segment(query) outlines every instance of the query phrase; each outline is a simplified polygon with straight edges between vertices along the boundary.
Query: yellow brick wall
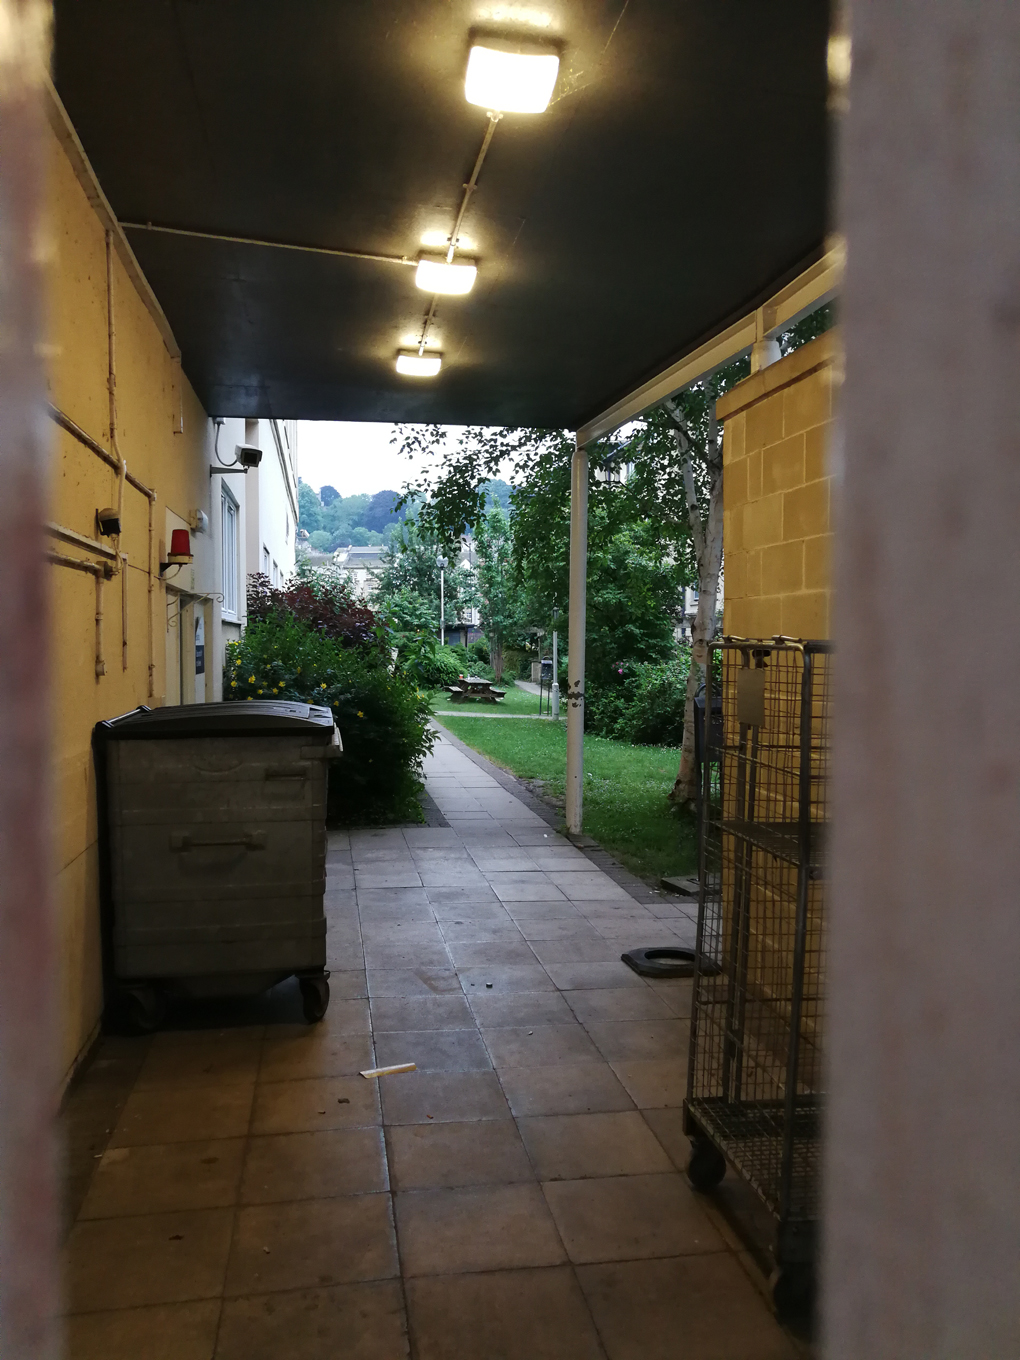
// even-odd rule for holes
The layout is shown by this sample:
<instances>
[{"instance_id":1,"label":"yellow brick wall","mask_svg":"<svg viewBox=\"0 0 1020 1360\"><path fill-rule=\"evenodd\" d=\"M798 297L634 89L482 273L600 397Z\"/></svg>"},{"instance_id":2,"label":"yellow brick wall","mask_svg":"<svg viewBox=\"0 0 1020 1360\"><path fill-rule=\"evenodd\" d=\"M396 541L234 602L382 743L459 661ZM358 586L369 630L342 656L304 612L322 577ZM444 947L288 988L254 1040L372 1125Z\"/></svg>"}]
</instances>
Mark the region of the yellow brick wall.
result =
<instances>
[{"instance_id":1,"label":"yellow brick wall","mask_svg":"<svg viewBox=\"0 0 1020 1360\"><path fill-rule=\"evenodd\" d=\"M832 330L733 388L716 405L723 432L724 484L724 632L730 636L765 637L781 634L794 637L821 639L830 637L831 474L826 457L833 416L833 390L841 358L838 334Z\"/></svg>"},{"instance_id":2,"label":"yellow brick wall","mask_svg":"<svg viewBox=\"0 0 1020 1360\"><path fill-rule=\"evenodd\" d=\"M158 579L151 601L148 590L148 501L131 486L125 487L122 549L127 555L127 647L122 629L122 577L116 577L103 588L105 674L96 677L96 592L93 577L55 564L50 568L50 686L52 698L52 813L56 919L60 951L63 1071L69 1076L95 1033L103 1007L99 902L96 780L90 743L94 724L142 704L161 705L168 694L167 639L180 646L173 599ZM184 525L198 507L209 513L209 422L186 378L182 378L144 301L117 256L114 265L119 445L131 473L158 494L154 508L154 557L166 543L169 524ZM109 448L108 354L105 232L61 144L51 135L49 149L48 225L52 248L48 304L49 400L103 446ZM96 509L117 504L117 474L71 436L52 424L49 519L71 531L94 538ZM209 540L192 541L197 563L176 575L191 588ZM53 542L67 556L89 558L88 551ZM150 624L154 666L154 694L149 697Z\"/></svg>"}]
</instances>

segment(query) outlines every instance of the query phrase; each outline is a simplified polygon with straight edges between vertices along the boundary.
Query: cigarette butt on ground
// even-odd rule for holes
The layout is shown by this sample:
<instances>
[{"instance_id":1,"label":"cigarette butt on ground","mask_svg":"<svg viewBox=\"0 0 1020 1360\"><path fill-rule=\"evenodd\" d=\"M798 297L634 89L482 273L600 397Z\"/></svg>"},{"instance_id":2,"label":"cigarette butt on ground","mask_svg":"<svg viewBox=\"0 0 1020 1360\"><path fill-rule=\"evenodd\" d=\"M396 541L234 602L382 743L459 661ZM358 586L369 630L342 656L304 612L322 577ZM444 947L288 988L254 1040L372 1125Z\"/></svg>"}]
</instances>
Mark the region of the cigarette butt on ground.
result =
<instances>
[{"instance_id":1,"label":"cigarette butt on ground","mask_svg":"<svg viewBox=\"0 0 1020 1360\"><path fill-rule=\"evenodd\" d=\"M408 1072L416 1070L416 1063L406 1063L361 1071L360 1075L364 1078L368 1079Z\"/></svg>"}]
</instances>

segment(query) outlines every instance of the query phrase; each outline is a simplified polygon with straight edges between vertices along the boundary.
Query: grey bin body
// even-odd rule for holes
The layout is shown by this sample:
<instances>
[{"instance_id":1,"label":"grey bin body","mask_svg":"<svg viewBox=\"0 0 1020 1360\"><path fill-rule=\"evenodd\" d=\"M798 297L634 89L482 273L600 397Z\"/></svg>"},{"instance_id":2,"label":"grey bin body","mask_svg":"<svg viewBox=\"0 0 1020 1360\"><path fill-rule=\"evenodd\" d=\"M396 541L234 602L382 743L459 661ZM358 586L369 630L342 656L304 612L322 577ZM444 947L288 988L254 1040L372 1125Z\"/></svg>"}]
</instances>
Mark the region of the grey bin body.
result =
<instances>
[{"instance_id":1,"label":"grey bin body","mask_svg":"<svg viewBox=\"0 0 1020 1360\"><path fill-rule=\"evenodd\" d=\"M112 910L111 965L119 984L157 983L160 989L200 996L256 993L291 975L324 979L326 923L324 913L326 839L325 820L328 761L342 750L330 710L304 704L254 701L194 705L133 712L96 728L105 753L110 898Z\"/></svg>"}]
</instances>

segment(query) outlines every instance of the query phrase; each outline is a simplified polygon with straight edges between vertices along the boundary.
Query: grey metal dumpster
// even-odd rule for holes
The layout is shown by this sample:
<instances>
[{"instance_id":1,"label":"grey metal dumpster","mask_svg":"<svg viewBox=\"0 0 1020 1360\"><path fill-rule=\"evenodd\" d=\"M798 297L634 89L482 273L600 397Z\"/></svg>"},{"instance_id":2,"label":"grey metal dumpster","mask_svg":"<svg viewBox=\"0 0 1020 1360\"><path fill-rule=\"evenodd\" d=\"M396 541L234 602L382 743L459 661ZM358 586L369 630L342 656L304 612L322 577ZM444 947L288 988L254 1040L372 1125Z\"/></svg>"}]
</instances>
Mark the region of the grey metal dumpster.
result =
<instances>
[{"instance_id":1,"label":"grey metal dumpster","mask_svg":"<svg viewBox=\"0 0 1020 1360\"><path fill-rule=\"evenodd\" d=\"M250 701L137 710L96 726L95 747L104 825L107 971L132 1027L149 1031L160 1024L168 995L200 997L256 994L293 974L298 976L307 1021L320 1020L328 1004L324 916L327 762L342 749L330 710L301 703Z\"/></svg>"}]
</instances>

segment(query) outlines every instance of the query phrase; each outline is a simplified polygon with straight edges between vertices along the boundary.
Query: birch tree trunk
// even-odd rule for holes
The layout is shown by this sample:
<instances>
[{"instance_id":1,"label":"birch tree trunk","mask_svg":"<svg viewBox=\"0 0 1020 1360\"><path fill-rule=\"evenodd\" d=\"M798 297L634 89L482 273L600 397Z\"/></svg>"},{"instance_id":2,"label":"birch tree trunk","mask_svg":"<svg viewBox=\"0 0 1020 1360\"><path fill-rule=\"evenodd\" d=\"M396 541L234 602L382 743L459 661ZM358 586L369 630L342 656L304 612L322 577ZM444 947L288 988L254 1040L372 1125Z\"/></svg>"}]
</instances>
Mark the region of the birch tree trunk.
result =
<instances>
[{"instance_id":1,"label":"birch tree trunk","mask_svg":"<svg viewBox=\"0 0 1020 1360\"><path fill-rule=\"evenodd\" d=\"M692 627L692 659L687 681L683 738L679 771L669 798L680 805L693 803L697 796L697 774L695 760L695 698L708 664L708 643L714 636L723 544L723 468L713 401L710 401L708 442L705 451L705 462L709 475L708 514L703 523L693 464L696 448L684 429L676 409L667 404L678 425L677 434L678 449L681 455L690 526L699 570L699 591L698 608Z\"/></svg>"}]
</instances>

